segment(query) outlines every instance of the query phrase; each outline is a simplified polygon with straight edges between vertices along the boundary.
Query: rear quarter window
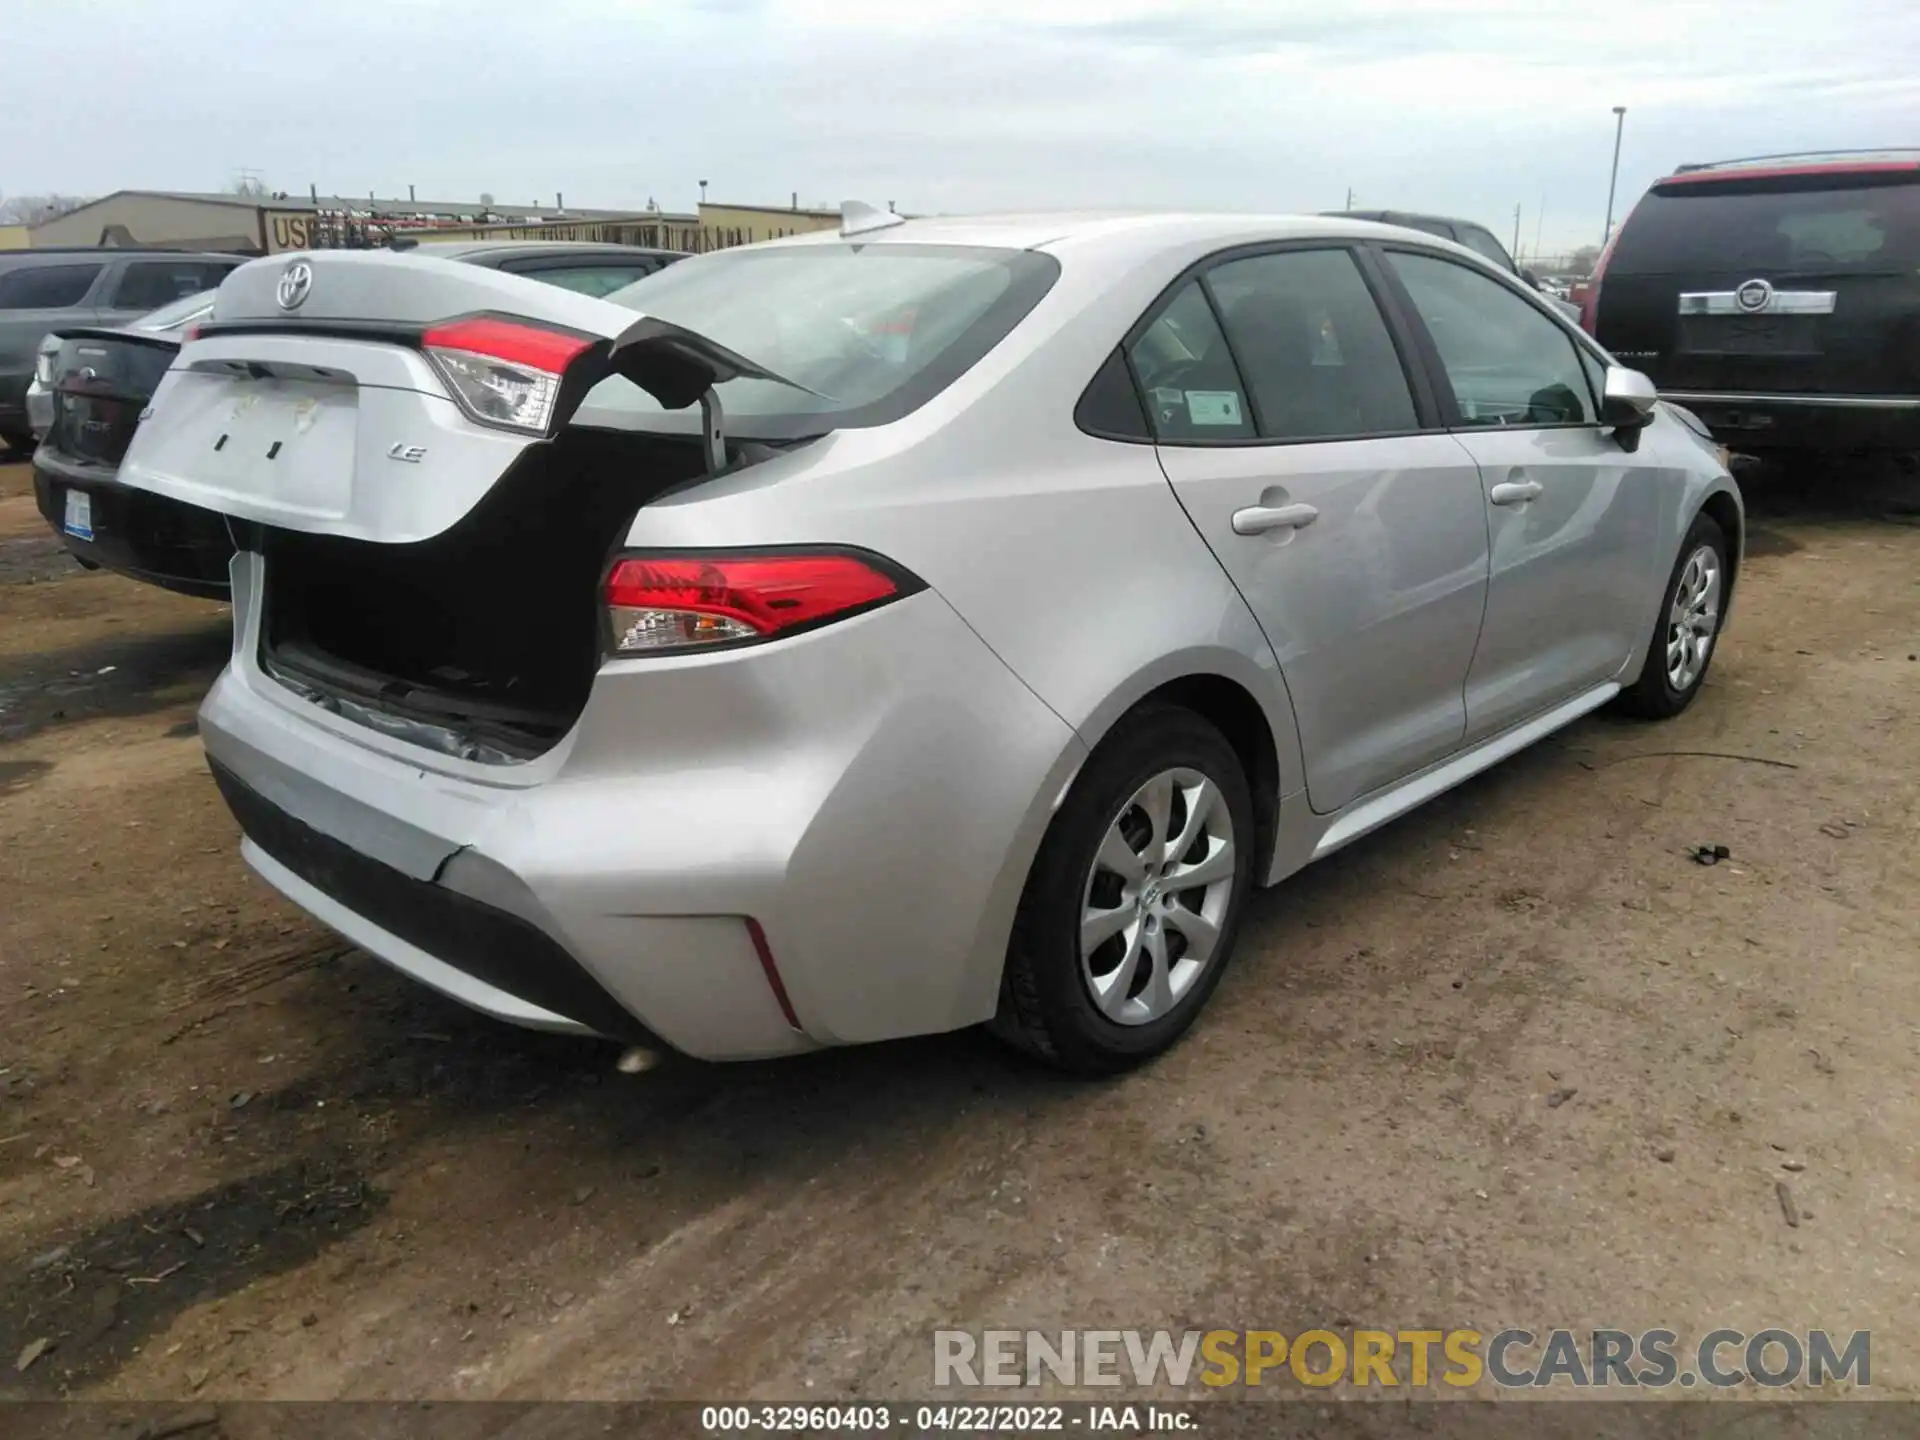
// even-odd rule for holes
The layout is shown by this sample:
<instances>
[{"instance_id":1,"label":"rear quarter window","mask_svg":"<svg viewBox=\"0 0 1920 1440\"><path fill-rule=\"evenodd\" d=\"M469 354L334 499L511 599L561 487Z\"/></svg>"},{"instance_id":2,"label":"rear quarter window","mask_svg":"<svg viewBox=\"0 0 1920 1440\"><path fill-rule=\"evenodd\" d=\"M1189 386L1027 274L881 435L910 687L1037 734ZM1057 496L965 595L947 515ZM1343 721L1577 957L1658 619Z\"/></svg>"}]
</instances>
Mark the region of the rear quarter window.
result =
<instances>
[{"instance_id":1,"label":"rear quarter window","mask_svg":"<svg viewBox=\"0 0 1920 1440\"><path fill-rule=\"evenodd\" d=\"M1642 199L1623 228L1608 263L1609 274L1662 274L1704 271L1867 271L1911 268L1920 263L1920 183L1783 187L1779 182L1698 181L1657 187Z\"/></svg>"}]
</instances>

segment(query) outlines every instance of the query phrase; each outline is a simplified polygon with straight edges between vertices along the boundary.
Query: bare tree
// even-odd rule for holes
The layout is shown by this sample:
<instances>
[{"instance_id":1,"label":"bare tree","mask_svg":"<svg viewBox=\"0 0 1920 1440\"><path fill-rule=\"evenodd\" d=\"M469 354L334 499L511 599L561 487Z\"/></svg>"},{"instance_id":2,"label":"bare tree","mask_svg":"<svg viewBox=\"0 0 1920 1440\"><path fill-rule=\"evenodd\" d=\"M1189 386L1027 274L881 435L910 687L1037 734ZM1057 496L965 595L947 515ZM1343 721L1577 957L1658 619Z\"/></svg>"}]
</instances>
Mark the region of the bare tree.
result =
<instances>
[{"instance_id":1,"label":"bare tree","mask_svg":"<svg viewBox=\"0 0 1920 1440\"><path fill-rule=\"evenodd\" d=\"M0 200L0 224L36 225L65 214L87 203L84 198L57 194L41 195L16 195Z\"/></svg>"},{"instance_id":2,"label":"bare tree","mask_svg":"<svg viewBox=\"0 0 1920 1440\"><path fill-rule=\"evenodd\" d=\"M1590 275L1599 258L1599 247L1589 245L1580 247L1571 253L1568 258L1568 268L1571 274L1584 277Z\"/></svg>"}]
</instances>

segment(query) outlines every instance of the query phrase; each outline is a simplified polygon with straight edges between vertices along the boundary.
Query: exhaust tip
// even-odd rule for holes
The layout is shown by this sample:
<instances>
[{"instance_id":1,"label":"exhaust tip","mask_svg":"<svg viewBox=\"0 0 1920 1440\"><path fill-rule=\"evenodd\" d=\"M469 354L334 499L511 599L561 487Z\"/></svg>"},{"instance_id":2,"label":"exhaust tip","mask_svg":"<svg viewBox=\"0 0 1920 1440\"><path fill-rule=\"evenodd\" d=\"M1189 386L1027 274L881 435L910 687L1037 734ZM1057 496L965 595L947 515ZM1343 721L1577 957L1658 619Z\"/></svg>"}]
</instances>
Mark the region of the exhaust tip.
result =
<instances>
[{"instance_id":1,"label":"exhaust tip","mask_svg":"<svg viewBox=\"0 0 1920 1440\"><path fill-rule=\"evenodd\" d=\"M633 1046L623 1051L616 1063L618 1074L635 1075L645 1073L654 1069L661 1063L661 1056L657 1051L639 1046Z\"/></svg>"}]
</instances>

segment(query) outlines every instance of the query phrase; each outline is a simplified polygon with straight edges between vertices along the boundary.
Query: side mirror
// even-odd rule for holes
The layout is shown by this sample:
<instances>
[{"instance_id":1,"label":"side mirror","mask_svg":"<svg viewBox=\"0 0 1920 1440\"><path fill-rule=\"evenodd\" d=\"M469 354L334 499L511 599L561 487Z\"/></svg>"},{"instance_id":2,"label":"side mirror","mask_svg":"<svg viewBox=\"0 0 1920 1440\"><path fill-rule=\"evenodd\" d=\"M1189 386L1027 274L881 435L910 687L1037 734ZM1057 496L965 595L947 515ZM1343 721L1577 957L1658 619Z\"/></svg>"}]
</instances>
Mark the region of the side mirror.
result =
<instances>
[{"instance_id":1,"label":"side mirror","mask_svg":"<svg viewBox=\"0 0 1920 1440\"><path fill-rule=\"evenodd\" d=\"M1600 410L1600 423L1613 427L1624 448L1631 450L1637 448L1639 431L1651 422L1659 395L1654 383L1642 372L1615 365L1606 370Z\"/></svg>"},{"instance_id":2,"label":"side mirror","mask_svg":"<svg viewBox=\"0 0 1920 1440\"><path fill-rule=\"evenodd\" d=\"M1524 268L1519 273L1521 279L1532 288L1537 290L1541 289L1541 283L1535 271L1530 268Z\"/></svg>"}]
</instances>

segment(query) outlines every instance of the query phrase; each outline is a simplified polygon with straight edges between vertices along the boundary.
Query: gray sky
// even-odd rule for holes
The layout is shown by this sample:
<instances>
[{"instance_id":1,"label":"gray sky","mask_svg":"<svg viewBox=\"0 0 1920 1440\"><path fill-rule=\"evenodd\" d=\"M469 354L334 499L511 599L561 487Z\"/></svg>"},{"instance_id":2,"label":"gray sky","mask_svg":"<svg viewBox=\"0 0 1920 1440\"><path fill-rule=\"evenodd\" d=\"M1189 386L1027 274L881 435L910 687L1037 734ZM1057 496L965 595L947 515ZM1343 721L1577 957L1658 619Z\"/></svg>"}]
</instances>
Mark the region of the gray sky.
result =
<instances>
[{"instance_id":1,"label":"gray sky","mask_svg":"<svg viewBox=\"0 0 1920 1440\"><path fill-rule=\"evenodd\" d=\"M1305 6L1278 0L484 0L3 0L10 143L0 164L0 192L102 193L117 188L221 189L245 165L275 188L442 198L529 202L562 191L575 206L690 208L705 177L711 198L764 204L861 198L921 211L1112 205L1312 211L1354 202L1475 216L1510 241L1516 203L1530 250L1542 208L1548 250L1599 239L1617 103L1628 105L1618 210L1676 162L1779 150L1920 142L1920 7L1900 0L1716 3L1699 0L1531 0L1354 0Z\"/></svg>"}]
</instances>

